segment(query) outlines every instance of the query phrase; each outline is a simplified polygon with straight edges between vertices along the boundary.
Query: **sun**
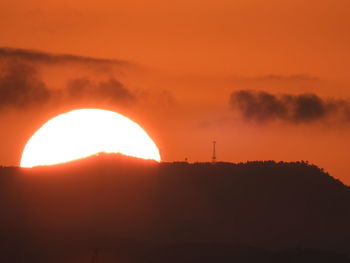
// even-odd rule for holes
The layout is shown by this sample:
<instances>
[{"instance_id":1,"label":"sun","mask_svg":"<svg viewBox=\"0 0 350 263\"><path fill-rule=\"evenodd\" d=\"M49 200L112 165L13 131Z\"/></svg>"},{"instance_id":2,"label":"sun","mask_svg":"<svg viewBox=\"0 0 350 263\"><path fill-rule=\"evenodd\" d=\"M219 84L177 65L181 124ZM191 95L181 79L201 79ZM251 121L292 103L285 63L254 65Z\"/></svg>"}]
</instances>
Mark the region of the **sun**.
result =
<instances>
[{"instance_id":1,"label":"sun","mask_svg":"<svg viewBox=\"0 0 350 263\"><path fill-rule=\"evenodd\" d=\"M37 130L24 147L20 165L22 167L31 167L58 164L90 156L100 152L111 153L120 153L129 156L160 161L160 156L159 151L156 145L146 132L137 124L126 117L115 112L98 109L78 109L57 116L45 123L41 128Z\"/></svg>"}]
</instances>

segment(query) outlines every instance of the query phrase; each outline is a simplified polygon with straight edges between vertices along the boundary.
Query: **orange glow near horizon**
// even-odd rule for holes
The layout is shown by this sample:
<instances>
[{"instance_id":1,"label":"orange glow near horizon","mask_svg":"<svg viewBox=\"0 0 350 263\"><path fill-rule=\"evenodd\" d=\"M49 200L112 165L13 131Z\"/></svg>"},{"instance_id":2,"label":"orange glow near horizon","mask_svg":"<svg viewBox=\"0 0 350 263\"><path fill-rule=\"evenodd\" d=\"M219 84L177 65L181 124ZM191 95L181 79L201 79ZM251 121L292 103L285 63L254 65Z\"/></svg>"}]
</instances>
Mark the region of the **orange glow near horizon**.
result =
<instances>
[{"instance_id":1,"label":"orange glow near horizon","mask_svg":"<svg viewBox=\"0 0 350 263\"><path fill-rule=\"evenodd\" d=\"M139 125L127 118L117 113L109 111L97 109L78 109L59 115L45 123L30 139L27 143L23 151L20 167L29 167L58 164L90 156L100 152L113 153L120 153L129 156L160 161L160 156L159 151L156 145L148 135Z\"/></svg>"}]
</instances>

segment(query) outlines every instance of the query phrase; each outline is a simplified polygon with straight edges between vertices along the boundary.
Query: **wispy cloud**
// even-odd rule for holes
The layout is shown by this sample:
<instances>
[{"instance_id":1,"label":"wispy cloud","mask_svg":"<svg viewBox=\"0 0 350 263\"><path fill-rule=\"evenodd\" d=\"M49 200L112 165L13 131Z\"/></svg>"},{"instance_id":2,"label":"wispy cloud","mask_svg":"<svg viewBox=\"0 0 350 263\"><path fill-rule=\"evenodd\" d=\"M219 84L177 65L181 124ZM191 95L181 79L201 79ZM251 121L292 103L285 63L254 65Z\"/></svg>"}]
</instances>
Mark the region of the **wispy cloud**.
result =
<instances>
[{"instance_id":1,"label":"wispy cloud","mask_svg":"<svg viewBox=\"0 0 350 263\"><path fill-rule=\"evenodd\" d=\"M317 77L305 74L284 75L271 74L267 75L253 78L255 80L277 81L289 81L287 82L294 81L316 81L321 80Z\"/></svg>"},{"instance_id":2,"label":"wispy cloud","mask_svg":"<svg viewBox=\"0 0 350 263\"><path fill-rule=\"evenodd\" d=\"M67 54L53 54L39 51L22 49L8 48L0 48L0 59L15 59L20 60L24 62L37 62L50 64L67 63L76 63L99 64L120 65L125 66L132 64L128 62L123 60L107 59L103 59L90 57L73 55Z\"/></svg>"}]
</instances>

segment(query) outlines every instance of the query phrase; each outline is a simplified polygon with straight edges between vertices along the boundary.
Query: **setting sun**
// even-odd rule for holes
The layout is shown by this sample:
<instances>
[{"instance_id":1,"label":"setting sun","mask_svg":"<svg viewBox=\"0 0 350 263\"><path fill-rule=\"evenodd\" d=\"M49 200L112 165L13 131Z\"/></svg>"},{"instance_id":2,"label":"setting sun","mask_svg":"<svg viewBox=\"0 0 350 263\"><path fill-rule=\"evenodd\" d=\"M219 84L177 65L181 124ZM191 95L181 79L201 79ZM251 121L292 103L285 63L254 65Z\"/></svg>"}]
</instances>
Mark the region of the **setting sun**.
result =
<instances>
[{"instance_id":1,"label":"setting sun","mask_svg":"<svg viewBox=\"0 0 350 263\"><path fill-rule=\"evenodd\" d=\"M139 125L127 118L117 113L109 111L97 109L80 109L59 115L45 123L30 139L24 148L21 160L20 167L29 167L58 164L93 155L100 152L113 153L120 153L129 156L160 161L160 156L159 151L156 145L149 136Z\"/></svg>"}]
</instances>

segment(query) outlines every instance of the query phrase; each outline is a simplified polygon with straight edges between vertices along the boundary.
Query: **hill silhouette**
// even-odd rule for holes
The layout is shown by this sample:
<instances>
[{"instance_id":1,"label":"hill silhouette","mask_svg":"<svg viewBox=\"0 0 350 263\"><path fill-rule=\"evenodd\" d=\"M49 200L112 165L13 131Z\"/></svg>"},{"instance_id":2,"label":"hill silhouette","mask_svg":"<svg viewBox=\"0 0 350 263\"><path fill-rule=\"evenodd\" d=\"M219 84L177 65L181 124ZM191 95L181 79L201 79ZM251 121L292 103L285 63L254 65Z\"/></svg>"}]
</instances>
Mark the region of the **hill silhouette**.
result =
<instances>
[{"instance_id":1,"label":"hill silhouette","mask_svg":"<svg viewBox=\"0 0 350 263\"><path fill-rule=\"evenodd\" d=\"M93 250L99 251L100 262L297 262L349 262L350 250L350 187L335 179L318 167L304 162L291 163L268 161L260 161L244 163L160 163L112 154L103 154L96 156L60 165L27 169L12 167L0 167L0 262L89 262Z\"/></svg>"}]
</instances>

